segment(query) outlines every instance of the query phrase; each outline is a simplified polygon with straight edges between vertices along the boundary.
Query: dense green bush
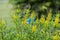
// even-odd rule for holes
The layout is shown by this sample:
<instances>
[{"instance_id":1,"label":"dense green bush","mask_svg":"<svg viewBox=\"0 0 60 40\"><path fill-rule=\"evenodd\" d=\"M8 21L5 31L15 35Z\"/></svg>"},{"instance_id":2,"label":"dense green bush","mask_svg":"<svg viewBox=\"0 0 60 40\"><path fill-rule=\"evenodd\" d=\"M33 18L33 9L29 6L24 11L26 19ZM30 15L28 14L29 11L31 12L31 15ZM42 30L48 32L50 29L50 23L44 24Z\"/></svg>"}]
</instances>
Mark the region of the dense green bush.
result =
<instances>
[{"instance_id":1,"label":"dense green bush","mask_svg":"<svg viewBox=\"0 0 60 40\"><path fill-rule=\"evenodd\" d=\"M59 0L54 1L56 0L48 0L50 1L46 0L45 1L43 0L37 0L39 1L35 0L28 0L30 1L22 0L10 0L10 1L13 5L14 13L16 14L11 15L11 22L9 24L11 25L8 26L8 23L6 23L10 21L7 19L8 21L6 22L5 20L1 19L0 20L0 40L60 40L60 22L59 24L60 18L59 19L60 15L59 4L60 6L59 1ZM56 14L56 15L53 14L57 13ZM39 17L40 16L42 17Z\"/></svg>"},{"instance_id":2,"label":"dense green bush","mask_svg":"<svg viewBox=\"0 0 60 40\"><path fill-rule=\"evenodd\" d=\"M42 14L40 19L36 18L38 19L35 21L34 20L35 12L33 11L30 17L26 18L28 17L26 17L21 20L21 17L16 14L15 13L12 17L11 25L13 21L14 24L10 26L6 26L8 25L5 20L1 19L3 20L0 20L0 40L60 40L60 26L59 19L60 21L59 17L59 14L56 14L56 16L53 21L52 14L53 13L48 13L48 15L46 19L45 18L44 14L43 16ZM30 23L26 21L28 20L28 18L31 18L31 21ZM27 13L27 15L28 15L28 14ZM55 20L55 21L54 22L54 20ZM30 21L30 20L29 20L29 21Z\"/></svg>"},{"instance_id":3,"label":"dense green bush","mask_svg":"<svg viewBox=\"0 0 60 40\"><path fill-rule=\"evenodd\" d=\"M59 4L60 0L10 0L11 4L12 2L15 8L14 9L18 10L16 9L21 10L22 10L23 13L21 14L25 14L26 12L24 11L29 10L30 10L30 14L33 9L37 14L37 15L40 19L41 14L47 15L50 10L52 10L52 14L56 14L58 11L60 14L59 10L60 12L60 2ZM15 12L19 14L21 12Z\"/></svg>"}]
</instances>

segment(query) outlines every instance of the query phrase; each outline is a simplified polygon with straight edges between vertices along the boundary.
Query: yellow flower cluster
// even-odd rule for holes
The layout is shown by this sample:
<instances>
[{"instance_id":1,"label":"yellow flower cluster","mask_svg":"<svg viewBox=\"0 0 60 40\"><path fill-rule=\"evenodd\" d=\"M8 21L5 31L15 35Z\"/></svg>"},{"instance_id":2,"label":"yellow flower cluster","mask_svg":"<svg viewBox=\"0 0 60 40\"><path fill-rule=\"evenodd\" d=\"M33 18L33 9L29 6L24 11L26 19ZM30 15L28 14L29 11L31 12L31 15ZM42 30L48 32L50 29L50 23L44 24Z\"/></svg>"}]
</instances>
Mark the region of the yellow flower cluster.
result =
<instances>
[{"instance_id":1,"label":"yellow flower cluster","mask_svg":"<svg viewBox=\"0 0 60 40\"><path fill-rule=\"evenodd\" d=\"M35 16L34 11L32 11L31 16L31 18L34 18L34 14Z\"/></svg>"},{"instance_id":2,"label":"yellow flower cluster","mask_svg":"<svg viewBox=\"0 0 60 40\"><path fill-rule=\"evenodd\" d=\"M42 15L40 21L42 23L46 22L45 21L45 19L44 15Z\"/></svg>"},{"instance_id":3,"label":"yellow flower cluster","mask_svg":"<svg viewBox=\"0 0 60 40\"><path fill-rule=\"evenodd\" d=\"M48 26L49 25L49 21L47 19L45 22L45 26Z\"/></svg>"},{"instance_id":4,"label":"yellow flower cluster","mask_svg":"<svg viewBox=\"0 0 60 40\"><path fill-rule=\"evenodd\" d=\"M36 30L36 26L35 24L32 28L32 32L35 32Z\"/></svg>"},{"instance_id":5,"label":"yellow flower cluster","mask_svg":"<svg viewBox=\"0 0 60 40\"><path fill-rule=\"evenodd\" d=\"M47 18L45 22L45 26L48 26L50 21L52 18L52 14L53 13L49 12Z\"/></svg>"},{"instance_id":6,"label":"yellow flower cluster","mask_svg":"<svg viewBox=\"0 0 60 40\"><path fill-rule=\"evenodd\" d=\"M52 13L50 11L48 14L47 20L50 21L52 17Z\"/></svg>"},{"instance_id":7,"label":"yellow flower cluster","mask_svg":"<svg viewBox=\"0 0 60 40\"><path fill-rule=\"evenodd\" d=\"M26 19L22 21L22 24L25 25L27 24L27 20Z\"/></svg>"},{"instance_id":8,"label":"yellow flower cluster","mask_svg":"<svg viewBox=\"0 0 60 40\"><path fill-rule=\"evenodd\" d=\"M55 22L56 26L58 24L59 20L58 16L57 18L56 16Z\"/></svg>"},{"instance_id":9,"label":"yellow flower cluster","mask_svg":"<svg viewBox=\"0 0 60 40\"><path fill-rule=\"evenodd\" d=\"M58 35L54 35L56 36L53 36L53 40L58 40Z\"/></svg>"},{"instance_id":10,"label":"yellow flower cluster","mask_svg":"<svg viewBox=\"0 0 60 40\"><path fill-rule=\"evenodd\" d=\"M55 19L55 25L56 27L59 23L59 15L57 15Z\"/></svg>"},{"instance_id":11,"label":"yellow flower cluster","mask_svg":"<svg viewBox=\"0 0 60 40\"><path fill-rule=\"evenodd\" d=\"M17 18L17 16L15 15L13 15L13 19L16 20Z\"/></svg>"}]
</instances>

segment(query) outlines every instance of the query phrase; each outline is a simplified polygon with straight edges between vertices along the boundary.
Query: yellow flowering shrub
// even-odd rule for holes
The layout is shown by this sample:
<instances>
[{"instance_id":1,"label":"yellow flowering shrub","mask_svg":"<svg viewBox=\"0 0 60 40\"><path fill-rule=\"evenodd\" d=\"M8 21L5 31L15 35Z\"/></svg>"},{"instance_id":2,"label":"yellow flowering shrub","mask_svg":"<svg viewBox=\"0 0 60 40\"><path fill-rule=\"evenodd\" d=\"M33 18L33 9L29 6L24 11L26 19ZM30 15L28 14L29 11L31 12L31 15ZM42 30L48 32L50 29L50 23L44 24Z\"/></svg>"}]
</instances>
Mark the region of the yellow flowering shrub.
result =
<instances>
[{"instance_id":1,"label":"yellow flowering shrub","mask_svg":"<svg viewBox=\"0 0 60 40\"><path fill-rule=\"evenodd\" d=\"M36 32L36 26L35 24L32 28L32 32Z\"/></svg>"},{"instance_id":2,"label":"yellow flowering shrub","mask_svg":"<svg viewBox=\"0 0 60 40\"><path fill-rule=\"evenodd\" d=\"M53 16L52 13L49 12L48 14L47 17L45 15L41 15L41 18L39 19L36 15L36 19L35 19L35 12L34 11L32 11L32 14L29 17L27 16L26 15L28 15L28 11L27 14L25 15L25 17L20 18L20 16L17 15L17 14L14 14L12 18L13 20L11 21L11 23L8 25L8 23L3 20L0 21L0 40L2 39L2 40L60 40L59 36L60 37L59 35L60 35L60 24L59 21L60 21L59 16L57 13L55 19L53 19L52 15ZM56 26L56 28L54 26ZM55 35L56 33L57 35ZM28 19L30 19L28 20ZM57 26L57 25L59 25ZM2 26L4 26L2 27ZM12 23L13 22L13 23ZM11 26L10 25L11 25ZM59 27L58 27L59 26ZM59 31L58 30L59 30ZM54 35L54 36L53 35Z\"/></svg>"}]
</instances>

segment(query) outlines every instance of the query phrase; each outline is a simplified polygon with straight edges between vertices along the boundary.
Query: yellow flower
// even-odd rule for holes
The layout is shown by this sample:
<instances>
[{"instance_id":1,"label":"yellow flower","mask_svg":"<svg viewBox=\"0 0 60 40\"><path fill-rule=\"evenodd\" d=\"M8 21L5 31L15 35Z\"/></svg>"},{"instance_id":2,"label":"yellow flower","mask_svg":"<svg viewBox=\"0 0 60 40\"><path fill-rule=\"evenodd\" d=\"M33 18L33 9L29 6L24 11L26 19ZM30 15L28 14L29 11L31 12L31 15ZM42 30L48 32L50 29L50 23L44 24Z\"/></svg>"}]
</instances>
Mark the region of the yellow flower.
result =
<instances>
[{"instance_id":1,"label":"yellow flower","mask_svg":"<svg viewBox=\"0 0 60 40\"><path fill-rule=\"evenodd\" d=\"M50 21L52 17L52 13L50 11L48 14L47 20L49 20Z\"/></svg>"},{"instance_id":2,"label":"yellow flower","mask_svg":"<svg viewBox=\"0 0 60 40\"><path fill-rule=\"evenodd\" d=\"M27 24L27 20L26 19L22 21L22 24L25 25Z\"/></svg>"},{"instance_id":3,"label":"yellow flower","mask_svg":"<svg viewBox=\"0 0 60 40\"><path fill-rule=\"evenodd\" d=\"M59 14L56 14L55 22L54 26L57 26L59 22Z\"/></svg>"},{"instance_id":4,"label":"yellow flower","mask_svg":"<svg viewBox=\"0 0 60 40\"><path fill-rule=\"evenodd\" d=\"M15 15L13 15L13 19L16 20L17 18L17 16Z\"/></svg>"},{"instance_id":5,"label":"yellow flower","mask_svg":"<svg viewBox=\"0 0 60 40\"><path fill-rule=\"evenodd\" d=\"M58 40L58 35L54 35L56 36L53 36L53 40Z\"/></svg>"},{"instance_id":6,"label":"yellow flower","mask_svg":"<svg viewBox=\"0 0 60 40\"><path fill-rule=\"evenodd\" d=\"M34 13L36 12L32 11L31 18L34 18Z\"/></svg>"},{"instance_id":7,"label":"yellow flower","mask_svg":"<svg viewBox=\"0 0 60 40\"><path fill-rule=\"evenodd\" d=\"M44 15L42 15L40 21L42 23L46 22L45 21L45 19Z\"/></svg>"},{"instance_id":8,"label":"yellow flower","mask_svg":"<svg viewBox=\"0 0 60 40\"><path fill-rule=\"evenodd\" d=\"M45 26L48 26L49 25L49 21L47 19L45 22Z\"/></svg>"},{"instance_id":9,"label":"yellow flower","mask_svg":"<svg viewBox=\"0 0 60 40\"><path fill-rule=\"evenodd\" d=\"M35 32L36 30L36 25L32 27L32 32Z\"/></svg>"},{"instance_id":10,"label":"yellow flower","mask_svg":"<svg viewBox=\"0 0 60 40\"><path fill-rule=\"evenodd\" d=\"M55 24L56 26L59 22L59 18L57 16L55 20Z\"/></svg>"}]
</instances>

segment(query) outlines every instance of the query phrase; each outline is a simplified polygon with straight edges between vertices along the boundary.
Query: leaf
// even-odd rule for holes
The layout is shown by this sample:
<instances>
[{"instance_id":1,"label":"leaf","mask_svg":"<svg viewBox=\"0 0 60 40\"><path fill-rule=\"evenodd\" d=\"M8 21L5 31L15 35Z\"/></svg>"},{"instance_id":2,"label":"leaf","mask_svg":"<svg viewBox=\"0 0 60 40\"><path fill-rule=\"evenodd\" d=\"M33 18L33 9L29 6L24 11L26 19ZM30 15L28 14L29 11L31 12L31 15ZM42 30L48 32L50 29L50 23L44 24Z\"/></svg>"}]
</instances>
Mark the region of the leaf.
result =
<instances>
[{"instance_id":1,"label":"leaf","mask_svg":"<svg viewBox=\"0 0 60 40\"><path fill-rule=\"evenodd\" d=\"M49 7L51 3L52 2L46 2L45 5Z\"/></svg>"}]
</instances>

